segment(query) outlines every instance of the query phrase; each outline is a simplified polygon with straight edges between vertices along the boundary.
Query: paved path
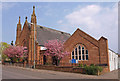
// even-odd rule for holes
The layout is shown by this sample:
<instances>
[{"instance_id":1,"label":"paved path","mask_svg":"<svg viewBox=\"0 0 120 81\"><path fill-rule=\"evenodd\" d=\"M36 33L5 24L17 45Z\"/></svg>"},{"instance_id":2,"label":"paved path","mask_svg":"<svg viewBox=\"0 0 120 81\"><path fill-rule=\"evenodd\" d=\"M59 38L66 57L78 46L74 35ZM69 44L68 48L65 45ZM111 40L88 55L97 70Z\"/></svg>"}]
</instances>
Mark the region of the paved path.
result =
<instances>
[{"instance_id":1,"label":"paved path","mask_svg":"<svg viewBox=\"0 0 120 81\"><path fill-rule=\"evenodd\" d=\"M23 68L10 66L2 66L2 78L5 79L116 79L118 78L118 74L117 71L112 71L114 72L107 73L103 75L98 76L94 75L88 75L75 73L61 72L56 71L44 70L35 70L27 68Z\"/></svg>"}]
</instances>

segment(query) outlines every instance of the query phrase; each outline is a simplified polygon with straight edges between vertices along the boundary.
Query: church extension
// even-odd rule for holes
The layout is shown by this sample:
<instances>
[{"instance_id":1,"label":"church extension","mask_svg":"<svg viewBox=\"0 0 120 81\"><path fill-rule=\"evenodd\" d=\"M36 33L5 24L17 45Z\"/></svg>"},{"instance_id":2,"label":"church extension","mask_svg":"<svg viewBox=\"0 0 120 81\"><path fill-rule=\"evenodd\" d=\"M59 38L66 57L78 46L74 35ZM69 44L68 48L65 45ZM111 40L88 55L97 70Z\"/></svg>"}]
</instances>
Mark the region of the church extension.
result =
<instances>
[{"instance_id":1,"label":"church extension","mask_svg":"<svg viewBox=\"0 0 120 81\"><path fill-rule=\"evenodd\" d=\"M22 30L21 25L20 18L19 16L19 21L17 25L16 40L15 45L18 46L18 45L22 46L26 46L28 49L28 54L27 63L32 65L33 64L34 56L34 32L35 34L35 56L36 64L44 64L45 62L49 63L53 62L52 61L51 57L46 58L43 54L45 50L43 50L44 46L44 42L45 42L48 40L59 39L60 41L62 36L64 41L65 39L64 47L65 45L65 50L70 52L71 54L62 59L62 61L59 61L63 64L70 64L70 60L73 59L79 60L78 61L78 63L81 63L89 65L91 64L102 65L108 66L109 71L110 71L114 70L118 68L118 55L108 48L108 42L107 38L103 37L103 36L98 40L97 40L78 28L71 36L69 33L67 33L60 31L45 27L38 25L37 24L37 20L35 12L35 6L33 6L33 12L31 16L31 20L30 24L27 20L27 16L25 19L26 19Z\"/></svg>"}]
</instances>

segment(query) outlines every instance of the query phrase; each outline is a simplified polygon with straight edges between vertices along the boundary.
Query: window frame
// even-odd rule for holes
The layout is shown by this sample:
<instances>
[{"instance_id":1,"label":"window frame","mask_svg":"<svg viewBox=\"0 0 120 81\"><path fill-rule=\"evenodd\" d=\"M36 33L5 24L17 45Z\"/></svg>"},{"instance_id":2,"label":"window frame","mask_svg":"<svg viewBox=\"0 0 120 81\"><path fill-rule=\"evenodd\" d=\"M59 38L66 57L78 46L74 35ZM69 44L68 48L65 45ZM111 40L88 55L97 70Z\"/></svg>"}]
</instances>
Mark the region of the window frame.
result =
<instances>
[{"instance_id":1,"label":"window frame","mask_svg":"<svg viewBox=\"0 0 120 81\"><path fill-rule=\"evenodd\" d=\"M74 53L75 57L76 60L78 60L78 58L78 48L76 46L75 51L75 55ZM77 58L77 59L76 59L76 56Z\"/></svg>"},{"instance_id":2,"label":"window frame","mask_svg":"<svg viewBox=\"0 0 120 81\"><path fill-rule=\"evenodd\" d=\"M79 58L81 58L81 52L82 54L81 50L81 46L79 44L78 49L78 58L79 56L78 60L83 60ZM79 48L80 46L80 50Z\"/></svg>"},{"instance_id":3,"label":"window frame","mask_svg":"<svg viewBox=\"0 0 120 81\"><path fill-rule=\"evenodd\" d=\"M74 48L72 52L71 51L71 59L73 59L72 57L73 57L72 53L74 50L74 59L79 60L77 61L88 61L89 59L89 51L86 47L85 45L81 44L77 44ZM84 60L83 59L83 51L84 49ZM78 59L76 59L76 57L76 52L77 54L77 58ZM87 55L86 53L86 49L88 53ZM86 60L86 58L88 55L88 59ZM80 56L81 58L82 59L79 58ZM80 46L80 51L79 49ZM83 49L81 48L85 48ZM76 51L77 48L77 52ZM81 53L81 54L80 55L80 53Z\"/></svg>"},{"instance_id":4,"label":"window frame","mask_svg":"<svg viewBox=\"0 0 120 81\"><path fill-rule=\"evenodd\" d=\"M71 58L74 59L76 59L72 57L74 57L74 53L73 55L74 51L73 49L71 57L72 56Z\"/></svg>"},{"instance_id":5,"label":"window frame","mask_svg":"<svg viewBox=\"0 0 120 81\"><path fill-rule=\"evenodd\" d=\"M86 54L85 57L87 57L88 56L89 58L88 54L89 56L88 50L86 48L87 53L84 54ZM90 60L88 59L90 58L86 59L84 60Z\"/></svg>"}]
</instances>

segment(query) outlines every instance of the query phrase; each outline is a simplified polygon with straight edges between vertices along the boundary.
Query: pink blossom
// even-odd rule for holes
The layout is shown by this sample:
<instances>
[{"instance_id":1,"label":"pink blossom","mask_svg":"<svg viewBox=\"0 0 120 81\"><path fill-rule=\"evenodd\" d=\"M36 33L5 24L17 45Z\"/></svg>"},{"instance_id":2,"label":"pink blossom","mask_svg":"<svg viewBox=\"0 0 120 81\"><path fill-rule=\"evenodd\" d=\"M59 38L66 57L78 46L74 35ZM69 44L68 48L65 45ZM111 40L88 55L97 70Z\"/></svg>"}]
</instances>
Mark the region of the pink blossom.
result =
<instances>
[{"instance_id":1,"label":"pink blossom","mask_svg":"<svg viewBox=\"0 0 120 81\"><path fill-rule=\"evenodd\" d=\"M49 40L44 44L47 49L44 54L45 55L49 56L47 55L54 56L55 56L59 59L66 57L64 56L71 54L69 52L65 51L64 50L64 45L63 44L65 43L56 39L54 40Z\"/></svg>"},{"instance_id":2,"label":"pink blossom","mask_svg":"<svg viewBox=\"0 0 120 81\"><path fill-rule=\"evenodd\" d=\"M10 46L4 50L3 53L9 57L21 58L21 57L25 56L26 58L27 54L27 50L23 50L26 49L27 49L27 47L19 46Z\"/></svg>"}]
</instances>

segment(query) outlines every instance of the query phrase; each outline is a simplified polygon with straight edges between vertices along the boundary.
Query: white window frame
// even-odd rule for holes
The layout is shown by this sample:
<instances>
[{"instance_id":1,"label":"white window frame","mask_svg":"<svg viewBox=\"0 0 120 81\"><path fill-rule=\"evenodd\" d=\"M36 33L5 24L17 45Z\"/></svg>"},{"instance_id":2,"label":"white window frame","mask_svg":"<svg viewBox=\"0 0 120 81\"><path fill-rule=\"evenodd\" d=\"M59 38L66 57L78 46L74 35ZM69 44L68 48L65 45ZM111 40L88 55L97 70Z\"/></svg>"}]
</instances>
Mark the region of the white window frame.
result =
<instances>
[{"instance_id":1,"label":"white window frame","mask_svg":"<svg viewBox=\"0 0 120 81\"><path fill-rule=\"evenodd\" d=\"M84 45L80 44L78 46L77 44L75 48L74 46L74 49L71 53L71 59L73 59L72 57L73 57L72 53L74 50L74 59L79 60L77 61L88 61L89 59L89 51L88 50ZM83 59L83 53L82 55L83 50L82 49L84 46L84 60ZM81 54L79 54L79 47L80 45L80 50ZM88 60L86 60L86 56L88 55ZM86 54L86 49L88 52L88 54ZM77 58L78 59L76 59L76 57L76 52L77 54ZM79 56L81 56L81 60L79 58ZM77 48L77 52L76 51Z\"/></svg>"}]
</instances>

